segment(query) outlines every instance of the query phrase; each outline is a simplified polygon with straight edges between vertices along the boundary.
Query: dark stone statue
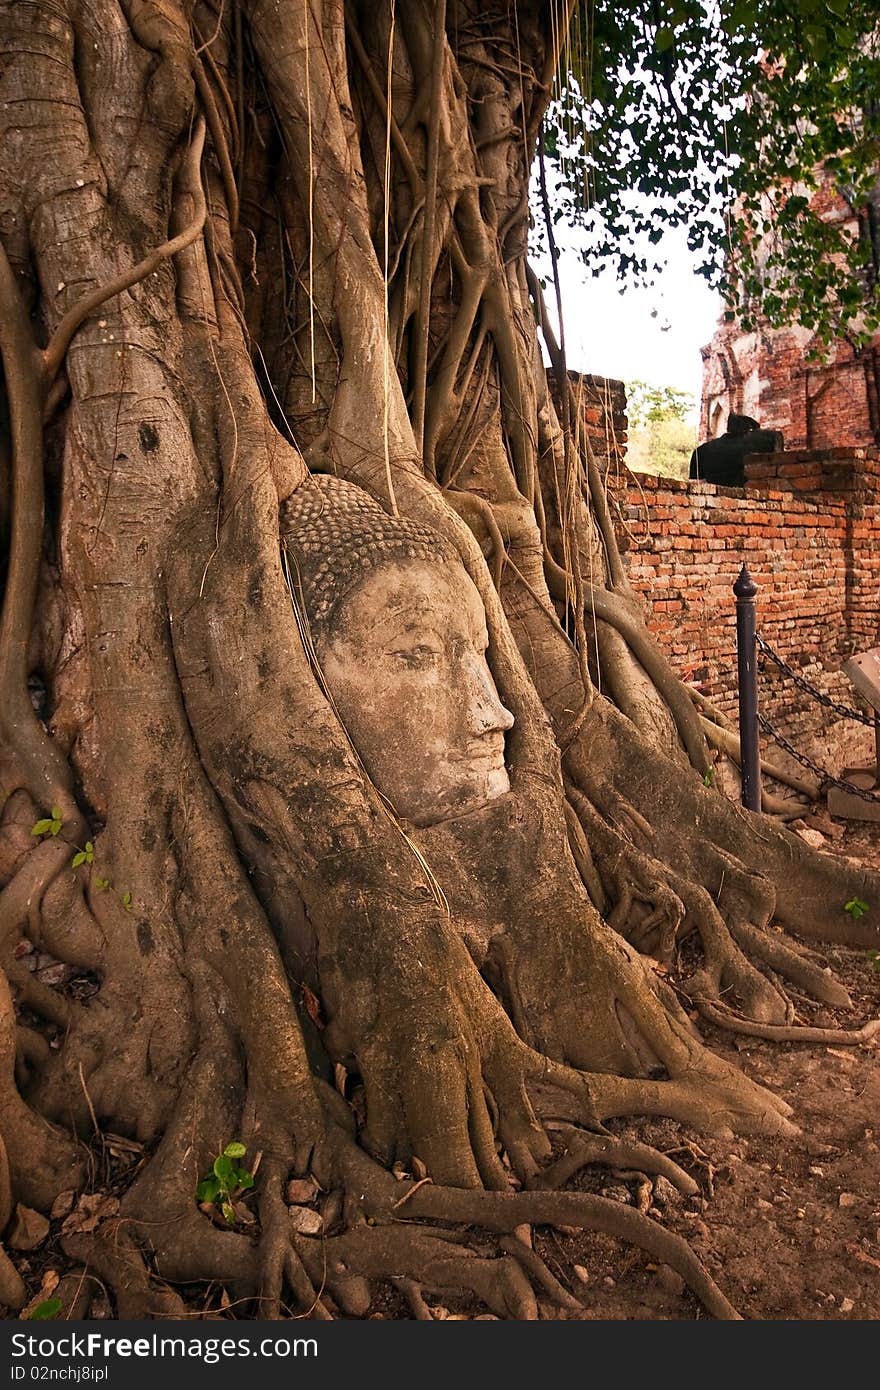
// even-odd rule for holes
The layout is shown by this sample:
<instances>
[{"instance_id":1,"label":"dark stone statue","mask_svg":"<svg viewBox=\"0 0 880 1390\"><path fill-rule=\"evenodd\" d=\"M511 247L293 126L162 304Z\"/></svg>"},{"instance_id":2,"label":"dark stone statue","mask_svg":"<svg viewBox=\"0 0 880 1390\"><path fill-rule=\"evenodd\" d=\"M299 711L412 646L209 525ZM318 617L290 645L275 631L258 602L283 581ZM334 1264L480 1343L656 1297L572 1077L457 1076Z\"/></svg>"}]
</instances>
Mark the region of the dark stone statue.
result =
<instances>
[{"instance_id":1,"label":"dark stone statue","mask_svg":"<svg viewBox=\"0 0 880 1390\"><path fill-rule=\"evenodd\" d=\"M725 434L701 444L693 453L690 460L689 478L727 487L743 487L745 480L744 460L747 455L781 450L784 446L783 435L778 431L762 430L757 421L751 417L730 413Z\"/></svg>"}]
</instances>

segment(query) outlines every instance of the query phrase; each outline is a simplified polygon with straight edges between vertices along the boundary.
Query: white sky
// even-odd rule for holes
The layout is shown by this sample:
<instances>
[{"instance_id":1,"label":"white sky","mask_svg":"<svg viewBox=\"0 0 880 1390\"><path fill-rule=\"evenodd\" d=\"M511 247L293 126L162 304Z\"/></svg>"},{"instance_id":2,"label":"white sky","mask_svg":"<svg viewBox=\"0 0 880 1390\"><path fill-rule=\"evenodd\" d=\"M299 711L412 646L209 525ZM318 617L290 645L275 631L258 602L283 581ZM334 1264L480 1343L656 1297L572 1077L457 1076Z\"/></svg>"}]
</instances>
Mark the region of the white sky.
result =
<instances>
[{"instance_id":1,"label":"white sky","mask_svg":"<svg viewBox=\"0 0 880 1390\"><path fill-rule=\"evenodd\" d=\"M668 231L657 249L668 257L667 268L651 289L626 288L621 295L618 281L610 270L594 278L574 252L560 251L560 269L568 367L622 380L641 380L656 386L671 386L690 392L699 404L702 366L699 349L712 338L721 312L721 298L693 271L684 228ZM548 306L555 319L555 297L549 276L545 293ZM546 277L549 266L549 258L540 258L535 265ZM560 228L559 236L564 242L565 232Z\"/></svg>"}]
</instances>

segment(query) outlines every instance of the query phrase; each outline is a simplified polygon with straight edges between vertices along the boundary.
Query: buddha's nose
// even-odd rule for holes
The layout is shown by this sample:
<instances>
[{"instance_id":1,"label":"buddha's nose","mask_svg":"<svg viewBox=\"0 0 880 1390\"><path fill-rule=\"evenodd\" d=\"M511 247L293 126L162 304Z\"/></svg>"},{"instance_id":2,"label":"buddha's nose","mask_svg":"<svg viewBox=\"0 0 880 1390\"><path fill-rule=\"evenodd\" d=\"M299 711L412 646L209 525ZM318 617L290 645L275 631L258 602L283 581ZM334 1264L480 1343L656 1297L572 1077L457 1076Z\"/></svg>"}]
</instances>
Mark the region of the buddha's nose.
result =
<instances>
[{"instance_id":1,"label":"buddha's nose","mask_svg":"<svg viewBox=\"0 0 880 1390\"><path fill-rule=\"evenodd\" d=\"M484 659L480 657L470 664L468 675L468 702L469 724L472 732L478 736L500 731L508 731L514 724L514 716L501 702L490 670Z\"/></svg>"}]
</instances>

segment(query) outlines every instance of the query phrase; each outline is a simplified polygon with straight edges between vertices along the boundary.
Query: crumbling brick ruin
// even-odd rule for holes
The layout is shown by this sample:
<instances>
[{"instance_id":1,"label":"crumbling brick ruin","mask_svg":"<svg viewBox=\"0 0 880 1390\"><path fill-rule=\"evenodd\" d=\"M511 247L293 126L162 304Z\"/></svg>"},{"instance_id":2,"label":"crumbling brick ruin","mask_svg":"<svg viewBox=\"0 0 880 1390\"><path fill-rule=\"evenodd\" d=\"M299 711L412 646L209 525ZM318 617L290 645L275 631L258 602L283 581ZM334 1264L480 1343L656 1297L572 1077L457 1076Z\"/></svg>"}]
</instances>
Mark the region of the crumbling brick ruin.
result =
<instances>
[{"instance_id":1,"label":"crumbling brick ruin","mask_svg":"<svg viewBox=\"0 0 880 1390\"><path fill-rule=\"evenodd\" d=\"M737 321L721 323L709 344L702 349L703 377L700 430L701 441L723 434L730 411L755 417L763 428L783 431L787 449L819 449L880 444L880 332L866 348L856 351L846 342L837 343L828 360L810 361L813 332L797 325L776 331L758 317L756 331L746 333ZM847 224L852 232L867 237L874 247L875 259L880 263L880 187L876 207L869 205L862 223L827 183L814 195L812 206L824 219Z\"/></svg>"},{"instance_id":2,"label":"crumbling brick ruin","mask_svg":"<svg viewBox=\"0 0 880 1390\"><path fill-rule=\"evenodd\" d=\"M785 659L823 692L850 705L859 703L840 666L848 657L880 643L880 550L875 541L880 525L880 447L863 445L755 455L747 462L745 487L728 488L630 472L619 449L606 451L601 461L630 581L647 602L648 623L680 676L695 683L722 712L736 720L735 602L731 588L744 561L757 582L758 630ZM802 693L769 664L760 675L760 705L767 717L795 746L835 772L850 764L869 761L873 743L870 728L838 718ZM606 438L625 439L625 395L622 384L591 377L591 406L604 401L609 414L586 417L595 449ZM791 761L772 748L773 758L791 767Z\"/></svg>"}]
</instances>

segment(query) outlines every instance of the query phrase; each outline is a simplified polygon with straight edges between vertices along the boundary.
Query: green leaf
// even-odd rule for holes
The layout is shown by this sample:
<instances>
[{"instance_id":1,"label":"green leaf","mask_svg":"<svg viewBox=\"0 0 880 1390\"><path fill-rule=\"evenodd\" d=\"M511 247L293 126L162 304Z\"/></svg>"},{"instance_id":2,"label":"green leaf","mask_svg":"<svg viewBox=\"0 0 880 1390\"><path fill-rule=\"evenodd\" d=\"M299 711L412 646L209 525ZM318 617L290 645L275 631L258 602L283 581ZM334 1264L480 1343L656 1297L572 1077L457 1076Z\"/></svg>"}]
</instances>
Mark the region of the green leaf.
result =
<instances>
[{"instance_id":1,"label":"green leaf","mask_svg":"<svg viewBox=\"0 0 880 1390\"><path fill-rule=\"evenodd\" d=\"M28 1320L48 1320L56 1318L62 1307L62 1303L60 1298L55 1297L42 1301L29 1315Z\"/></svg>"},{"instance_id":2,"label":"green leaf","mask_svg":"<svg viewBox=\"0 0 880 1390\"><path fill-rule=\"evenodd\" d=\"M223 1188L228 1191L231 1187L233 1178L234 1168L232 1160L224 1155L220 1155L214 1160L213 1171Z\"/></svg>"},{"instance_id":3,"label":"green leaf","mask_svg":"<svg viewBox=\"0 0 880 1390\"><path fill-rule=\"evenodd\" d=\"M130 910L132 905L132 895L130 891L126 891L122 896L122 904L125 908Z\"/></svg>"},{"instance_id":4,"label":"green leaf","mask_svg":"<svg viewBox=\"0 0 880 1390\"><path fill-rule=\"evenodd\" d=\"M236 1159L243 1158L246 1153L246 1146L239 1141L232 1141L226 1145L223 1151L223 1155L232 1159Z\"/></svg>"},{"instance_id":5,"label":"green leaf","mask_svg":"<svg viewBox=\"0 0 880 1390\"><path fill-rule=\"evenodd\" d=\"M54 804L51 809L51 814L54 820L61 822L63 818L62 810Z\"/></svg>"},{"instance_id":6,"label":"green leaf","mask_svg":"<svg viewBox=\"0 0 880 1390\"><path fill-rule=\"evenodd\" d=\"M215 1176L211 1175L202 1180L197 1186L196 1191L196 1197L199 1202L206 1202L211 1203L215 1201L220 1191L220 1184L218 1180Z\"/></svg>"},{"instance_id":7,"label":"green leaf","mask_svg":"<svg viewBox=\"0 0 880 1390\"><path fill-rule=\"evenodd\" d=\"M35 836L51 832L53 823L52 819L44 818L37 821L32 828L31 834Z\"/></svg>"},{"instance_id":8,"label":"green leaf","mask_svg":"<svg viewBox=\"0 0 880 1390\"><path fill-rule=\"evenodd\" d=\"M85 851L79 851L72 857L72 867L77 868L86 861L86 855Z\"/></svg>"},{"instance_id":9,"label":"green leaf","mask_svg":"<svg viewBox=\"0 0 880 1390\"><path fill-rule=\"evenodd\" d=\"M869 911L869 904L857 897L853 897L844 906L844 910L848 913L855 919L859 919Z\"/></svg>"},{"instance_id":10,"label":"green leaf","mask_svg":"<svg viewBox=\"0 0 880 1390\"><path fill-rule=\"evenodd\" d=\"M705 770L702 781L705 787L711 787L713 783L714 773L714 769L710 767Z\"/></svg>"},{"instance_id":11,"label":"green leaf","mask_svg":"<svg viewBox=\"0 0 880 1390\"><path fill-rule=\"evenodd\" d=\"M246 1170L240 1169L235 1171L233 1178L235 1187L240 1190L247 1190L253 1188L255 1184L255 1180L253 1174Z\"/></svg>"},{"instance_id":12,"label":"green leaf","mask_svg":"<svg viewBox=\"0 0 880 1390\"><path fill-rule=\"evenodd\" d=\"M98 877L97 876L93 881L93 885L96 891L105 891L110 885L109 880Z\"/></svg>"},{"instance_id":13,"label":"green leaf","mask_svg":"<svg viewBox=\"0 0 880 1390\"><path fill-rule=\"evenodd\" d=\"M221 1211L226 1220L230 1224L234 1224L236 1219L235 1213L231 1203L227 1199L221 1203Z\"/></svg>"}]
</instances>

